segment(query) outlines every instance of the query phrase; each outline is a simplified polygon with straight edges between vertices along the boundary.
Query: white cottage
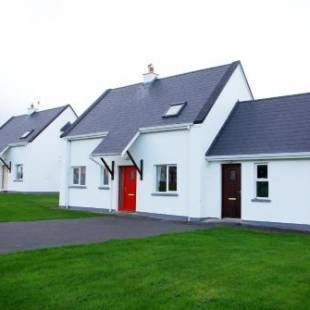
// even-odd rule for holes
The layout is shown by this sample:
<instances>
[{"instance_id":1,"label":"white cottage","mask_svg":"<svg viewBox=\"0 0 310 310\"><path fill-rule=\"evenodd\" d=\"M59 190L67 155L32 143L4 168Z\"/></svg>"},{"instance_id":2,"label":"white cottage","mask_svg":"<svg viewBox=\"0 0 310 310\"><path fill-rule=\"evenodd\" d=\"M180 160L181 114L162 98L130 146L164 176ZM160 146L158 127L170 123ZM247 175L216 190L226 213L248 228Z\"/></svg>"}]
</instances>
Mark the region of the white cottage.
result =
<instances>
[{"instance_id":1,"label":"white cottage","mask_svg":"<svg viewBox=\"0 0 310 310\"><path fill-rule=\"evenodd\" d=\"M0 127L0 191L5 192L34 192L38 193L43 192L59 192L60 182L60 171L61 157L63 148L61 144L65 143L60 139L61 129L66 130L70 124L76 120L77 116L70 105L60 107L42 111L38 111L34 106L29 107L27 114L12 117Z\"/></svg>"},{"instance_id":2,"label":"white cottage","mask_svg":"<svg viewBox=\"0 0 310 310\"><path fill-rule=\"evenodd\" d=\"M150 67L141 83L105 91L63 135L65 142L62 183L60 194L60 206L68 208L102 209L107 210L133 212L195 220L212 216L221 217L221 205L214 205L214 198L221 189L220 179L211 180L213 168L209 168L205 154L238 101L252 100L253 97L240 62L235 63L160 79ZM217 189L211 191L211 185ZM218 212L213 211L218 207Z\"/></svg>"}]
</instances>

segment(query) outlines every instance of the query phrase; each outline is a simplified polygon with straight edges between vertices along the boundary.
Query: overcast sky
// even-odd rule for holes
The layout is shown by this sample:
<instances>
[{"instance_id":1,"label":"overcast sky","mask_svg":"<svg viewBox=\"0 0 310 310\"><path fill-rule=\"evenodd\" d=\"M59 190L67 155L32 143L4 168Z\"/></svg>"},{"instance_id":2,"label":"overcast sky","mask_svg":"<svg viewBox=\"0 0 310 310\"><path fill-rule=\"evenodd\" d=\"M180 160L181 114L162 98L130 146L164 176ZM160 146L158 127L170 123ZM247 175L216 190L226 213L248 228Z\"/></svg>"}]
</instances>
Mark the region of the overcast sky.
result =
<instances>
[{"instance_id":1,"label":"overcast sky","mask_svg":"<svg viewBox=\"0 0 310 310\"><path fill-rule=\"evenodd\" d=\"M13 114L23 114L29 105L39 100L43 109L70 103L80 115L105 89L135 83L140 81L148 63L153 62L157 73L162 77L241 60L254 94L256 98L303 92L310 92L310 1L305 0L233 1L196 0L184 1L155 0L151 1L85 0L0 0L0 124Z\"/></svg>"}]
</instances>

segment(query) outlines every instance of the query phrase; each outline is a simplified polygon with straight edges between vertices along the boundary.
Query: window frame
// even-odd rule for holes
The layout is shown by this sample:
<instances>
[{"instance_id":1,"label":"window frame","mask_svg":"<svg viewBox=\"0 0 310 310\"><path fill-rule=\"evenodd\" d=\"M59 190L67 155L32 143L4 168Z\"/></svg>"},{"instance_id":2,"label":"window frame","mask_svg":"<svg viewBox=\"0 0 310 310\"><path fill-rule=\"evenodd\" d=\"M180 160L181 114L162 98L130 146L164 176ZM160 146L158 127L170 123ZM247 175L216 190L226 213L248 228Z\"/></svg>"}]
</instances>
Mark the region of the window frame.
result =
<instances>
[{"instance_id":1,"label":"window frame","mask_svg":"<svg viewBox=\"0 0 310 310\"><path fill-rule=\"evenodd\" d=\"M16 164L15 167L15 180L17 181L21 181L19 182L23 181L24 177L24 173L23 164ZM18 168L21 167L21 177L18 176Z\"/></svg>"},{"instance_id":2,"label":"window frame","mask_svg":"<svg viewBox=\"0 0 310 310\"><path fill-rule=\"evenodd\" d=\"M178 192L178 171L177 164L159 164L155 165L155 193L160 194L177 194ZM163 165L166 169L166 190L164 191L159 191L158 188L158 167L162 167ZM169 171L170 167L175 167L176 169L176 190L169 190L169 184L170 180Z\"/></svg>"},{"instance_id":3,"label":"window frame","mask_svg":"<svg viewBox=\"0 0 310 310\"><path fill-rule=\"evenodd\" d=\"M255 179L254 186L255 194L255 198L259 200L269 200L270 198L270 189L269 172L269 167L268 163L264 162L260 163L255 163L254 166ZM257 185L258 182L267 182L268 186L268 196L264 197L260 196L258 196ZM266 166L267 168L267 178L259 178L258 175L258 167L261 166Z\"/></svg>"},{"instance_id":4,"label":"window frame","mask_svg":"<svg viewBox=\"0 0 310 310\"><path fill-rule=\"evenodd\" d=\"M107 167L101 166L100 169L100 187L103 187L108 188L110 185L110 175L107 169L105 168ZM105 172L107 176L107 180L108 182L106 184L104 183L105 177Z\"/></svg>"},{"instance_id":5,"label":"window frame","mask_svg":"<svg viewBox=\"0 0 310 310\"><path fill-rule=\"evenodd\" d=\"M81 186L86 187L86 174L87 171L86 166L72 166L71 169L71 186ZM74 170L77 169L78 169L78 183L74 183ZM84 182L85 184L81 184L82 176L82 171L83 167L85 170L85 182Z\"/></svg>"},{"instance_id":6,"label":"window frame","mask_svg":"<svg viewBox=\"0 0 310 310\"><path fill-rule=\"evenodd\" d=\"M185 107L187 103L188 102L181 102L179 103L171 104L165 112L163 116L161 117L165 118L176 117L181 114L181 113ZM169 110L174 107L176 106L180 106L179 110L176 113L172 114L168 114Z\"/></svg>"},{"instance_id":7,"label":"window frame","mask_svg":"<svg viewBox=\"0 0 310 310\"><path fill-rule=\"evenodd\" d=\"M32 134L34 130L35 129L30 129L32 130L28 130L26 131L21 135L19 139L23 140L24 139L25 139L31 135L29 134Z\"/></svg>"}]
</instances>

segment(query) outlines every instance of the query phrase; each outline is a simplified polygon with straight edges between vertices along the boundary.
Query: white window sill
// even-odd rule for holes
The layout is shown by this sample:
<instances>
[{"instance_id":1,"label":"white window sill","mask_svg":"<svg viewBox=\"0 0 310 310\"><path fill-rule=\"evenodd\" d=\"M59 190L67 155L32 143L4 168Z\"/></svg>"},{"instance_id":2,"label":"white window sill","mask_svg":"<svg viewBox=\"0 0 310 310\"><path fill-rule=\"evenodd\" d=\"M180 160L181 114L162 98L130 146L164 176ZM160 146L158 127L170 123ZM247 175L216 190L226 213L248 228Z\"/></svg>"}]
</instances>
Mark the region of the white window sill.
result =
<instances>
[{"instance_id":1,"label":"white window sill","mask_svg":"<svg viewBox=\"0 0 310 310\"><path fill-rule=\"evenodd\" d=\"M16 179L14 180L12 181L14 182L23 182L23 179Z\"/></svg>"},{"instance_id":2,"label":"white window sill","mask_svg":"<svg viewBox=\"0 0 310 310\"><path fill-rule=\"evenodd\" d=\"M99 186L98 189L101 190L110 190L110 186Z\"/></svg>"},{"instance_id":3,"label":"white window sill","mask_svg":"<svg viewBox=\"0 0 310 310\"><path fill-rule=\"evenodd\" d=\"M70 186L69 187L69 188L80 189L84 189L88 188L84 185L72 185Z\"/></svg>"},{"instance_id":4,"label":"white window sill","mask_svg":"<svg viewBox=\"0 0 310 310\"><path fill-rule=\"evenodd\" d=\"M174 192L154 192L150 194L153 196L168 196L175 197L179 195L177 192L173 193Z\"/></svg>"},{"instance_id":5,"label":"white window sill","mask_svg":"<svg viewBox=\"0 0 310 310\"><path fill-rule=\"evenodd\" d=\"M258 202L269 203L272 201L268 198L255 198L250 201L252 202Z\"/></svg>"}]
</instances>

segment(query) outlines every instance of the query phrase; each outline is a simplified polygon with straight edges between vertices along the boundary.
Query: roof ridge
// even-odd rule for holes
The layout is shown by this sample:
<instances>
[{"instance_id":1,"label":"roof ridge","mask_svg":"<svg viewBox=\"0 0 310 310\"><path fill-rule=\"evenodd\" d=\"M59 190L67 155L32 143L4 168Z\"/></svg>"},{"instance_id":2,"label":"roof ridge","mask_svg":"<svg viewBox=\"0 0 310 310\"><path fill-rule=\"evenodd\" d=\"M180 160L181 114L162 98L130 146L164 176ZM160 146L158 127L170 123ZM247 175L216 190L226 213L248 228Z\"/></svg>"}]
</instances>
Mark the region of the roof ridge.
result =
<instances>
[{"instance_id":1,"label":"roof ridge","mask_svg":"<svg viewBox=\"0 0 310 310\"><path fill-rule=\"evenodd\" d=\"M174 75L165 77L163 78L161 78L161 80L163 79L167 79L180 76L189 74L196 73L203 71L215 69L227 66L230 66L237 63L240 63L239 59L238 61L236 61L229 63L221 65L209 67L207 68L194 70L187 72Z\"/></svg>"},{"instance_id":2,"label":"roof ridge","mask_svg":"<svg viewBox=\"0 0 310 310\"><path fill-rule=\"evenodd\" d=\"M310 95L310 92L304 92L306 93L301 93L285 95L276 96L270 97L262 98L251 100L240 101L240 103L250 103L262 101L267 100L282 99L280 98L296 97L306 95Z\"/></svg>"},{"instance_id":3,"label":"roof ridge","mask_svg":"<svg viewBox=\"0 0 310 310\"><path fill-rule=\"evenodd\" d=\"M57 106L59 107L49 108L44 110L40 110L34 113L40 113L49 111L58 109L62 109L66 108L70 106L72 109L73 111L73 109L70 104L65 104L67 105ZM14 115L10 118L15 117L13 118L21 117L29 115L25 113L23 114Z\"/></svg>"},{"instance_id":4,"label":"roof ridge","mask_svg":"<svg viewBox=\"0 0 310 310\"><path fill-rule=\"evenodd\" d=\"M183 73L181 73L164 77L160 78L158 78L159 81L164 80L181 76L189 74L197 73L203 71L210 70L227 66L230 66L237 63L241 63L240 62L239 60L233 62L221 65L209 67L207 68L194 70ZM111 90L116 90L129 87L140 85L143 85L142 81L137 83L126 85L120 86L112 88Z\"/></svg>"}]
</instances>

